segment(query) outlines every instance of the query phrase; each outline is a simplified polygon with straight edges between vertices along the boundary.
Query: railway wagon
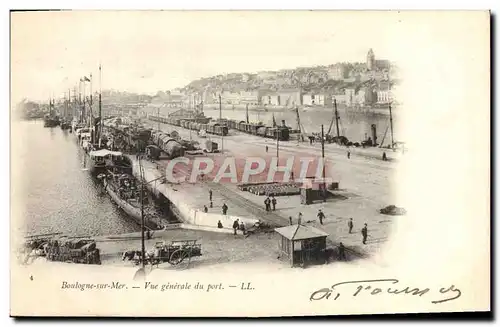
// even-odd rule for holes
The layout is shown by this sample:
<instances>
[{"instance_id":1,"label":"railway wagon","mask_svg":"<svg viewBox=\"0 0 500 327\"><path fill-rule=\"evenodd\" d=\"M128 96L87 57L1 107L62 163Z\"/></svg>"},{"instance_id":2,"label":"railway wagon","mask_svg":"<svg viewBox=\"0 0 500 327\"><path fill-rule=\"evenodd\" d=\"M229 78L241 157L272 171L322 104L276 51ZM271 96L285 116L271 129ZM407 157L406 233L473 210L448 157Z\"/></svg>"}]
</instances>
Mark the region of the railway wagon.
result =
<instances>
[{"instance_id":1,"label":"railway wagon","mask_svg":"<svg viewBox=\"0 0 500 327\"><path fill-rule=\"evenodd\" d=\"M257 129L257 135L261 137L267 137L267 133L269 133L266 131L272 127L264 126L262 126Z\"/></svg>"},{"instance_id":2,"label":"railway wagon","mask_svg":"<svg viewBox=\"0 0 500 327\"><path fill-rule=\"evenodd\" d=\"M260 124L249 124L248 127L248 133L255 135L257 135L257 130L262 127L264 127L264 125Z\"/></svg>"},{"instance_id":3,"label":"railway wagon","mask_svg":"<svg viewBox=\"0 0 500 327\"><path fill-rule=\"evenodd\" d=\"M213 134L225 136L228 134L228 130L227 126L223 125L219 125L221 124L217 122L211 122L207 124L207 132Z\"/></svg>"}]
</instances>

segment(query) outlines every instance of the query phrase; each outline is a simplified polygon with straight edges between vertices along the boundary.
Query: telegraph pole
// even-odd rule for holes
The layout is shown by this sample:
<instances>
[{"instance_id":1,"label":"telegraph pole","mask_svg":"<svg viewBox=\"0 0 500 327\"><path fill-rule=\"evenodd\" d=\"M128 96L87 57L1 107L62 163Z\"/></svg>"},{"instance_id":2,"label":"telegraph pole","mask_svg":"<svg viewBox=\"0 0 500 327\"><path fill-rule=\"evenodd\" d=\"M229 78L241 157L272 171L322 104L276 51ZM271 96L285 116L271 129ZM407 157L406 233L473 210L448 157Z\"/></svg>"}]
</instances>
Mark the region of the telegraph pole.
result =
<instances>
[{"instance_id":1,"label":"telegraph pole","mask_svg":"<svg viewBox=\"0 0 500 327\"><path fill-rule=\"evenodd\" d=\"M324 137L324 127L325 126L321 125L321 140L322 158L322 170L323 188L323 201L326 202L326 191L325 172L325 161L324 142L325 144Z\"/></svg>"},{"instance_id":2,"label":"telegraph pole","mask_svg":"<svg viewBox=\"0 0 500 327\"><path fill-rule=\"evenodd\" d=\"M340 140L339 124L338 123L339 118L338 114L337 107L336 99L334 97L334 102L335 116L336 126L337 138L337 142L335 143L339 144Z\"/></svg>"},{"instance_id":3,"label":"telegraph pole","mask_svg":"<svg viewBox=\"0 0 500 327\"><path fill-rule=\"evenodd\" d=\"M279 142L280 130L281 129L277 128L276 132L277 138L276 136L276 141L277 159L276 167L279 167Z\"/></svg>"},{"instance_id":4,"label":"telegraph pole","mask_svg":"<svg viewBox=\"0 0 500 327\"><path fill-rule=\"evenodd\" d=\"M390 121L391 137L391 149L395 148L394 147L394 143L393 130L393 125L392 110L391 105L389 102L389 107Z\"/></svg>"},{"instance_id":5,"label":"telegraph pole","mask_svg":"<svg viewBox=\"0 0 500 327\"><path fill-rule=\"evenodd\" d=\"M145 234L144 236L145 228L144 206L144 198L143 200L144 194L144 182L143 169L141 161L141 158L139 158L140 178L141 187L140 191L141 193L140 197L141 207L141 251L142 265L143 271L145 268Z\"/></svg>"},{"instance_id":6,"label":"telegraph pole","mask_svg":"<svg viewBox=\"0 0 500 327\"><path fill-rule=\"evenodd\" d=\"M157 115L158 117L157 116L158 121L157 119L158 125L158 131L160 131L160 108L158 108L157 111Z\"/></svg>"}]
</instances>

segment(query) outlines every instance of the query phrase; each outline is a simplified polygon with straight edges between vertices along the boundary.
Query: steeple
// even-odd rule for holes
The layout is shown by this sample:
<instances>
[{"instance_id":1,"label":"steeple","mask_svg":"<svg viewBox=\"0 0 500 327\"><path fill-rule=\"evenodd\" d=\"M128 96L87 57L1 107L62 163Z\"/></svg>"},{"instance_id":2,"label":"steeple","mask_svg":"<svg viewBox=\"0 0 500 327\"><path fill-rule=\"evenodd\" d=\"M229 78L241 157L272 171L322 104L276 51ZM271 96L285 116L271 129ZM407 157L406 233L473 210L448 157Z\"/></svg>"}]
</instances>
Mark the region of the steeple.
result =
<instances>
[{"instance_id":1,"label":"steeple","mask_svg":"<svg viewBox=\"0 0 500 327\"><path fill-rule=\"evenodd\" d=\"M373 50L370 48L367 54L367 66L368 70L371 70L375 68L375 56Z\"/></svg>"}]
</instances>

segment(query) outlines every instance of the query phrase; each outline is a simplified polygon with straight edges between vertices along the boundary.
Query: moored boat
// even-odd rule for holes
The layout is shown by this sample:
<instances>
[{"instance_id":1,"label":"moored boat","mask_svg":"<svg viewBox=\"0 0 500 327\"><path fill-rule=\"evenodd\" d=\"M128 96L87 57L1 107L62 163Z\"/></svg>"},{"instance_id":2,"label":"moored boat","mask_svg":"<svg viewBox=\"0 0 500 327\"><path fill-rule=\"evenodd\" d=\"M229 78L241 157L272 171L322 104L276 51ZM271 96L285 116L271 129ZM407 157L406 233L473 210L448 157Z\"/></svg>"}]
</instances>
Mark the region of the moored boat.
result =
<instances>
[{"instance_id":1,"label":"moored boat","mask_svg":"<svg viewBox=\"0 0 500 327\"><path fill-rule=\"evenodd\" d=\"M124 174L108 172L103 181L106 192L110 195L111 199L130 217L138 224L142 225L142 217L144 212L150 212L155 210L148 203L147 191L143 190L142 197L140 187L138 187L136 179L130 174ZM158 229L159 225L150 218L150 214L144 214L144 227L151 229Z\"/></svg>"}]
</instances>

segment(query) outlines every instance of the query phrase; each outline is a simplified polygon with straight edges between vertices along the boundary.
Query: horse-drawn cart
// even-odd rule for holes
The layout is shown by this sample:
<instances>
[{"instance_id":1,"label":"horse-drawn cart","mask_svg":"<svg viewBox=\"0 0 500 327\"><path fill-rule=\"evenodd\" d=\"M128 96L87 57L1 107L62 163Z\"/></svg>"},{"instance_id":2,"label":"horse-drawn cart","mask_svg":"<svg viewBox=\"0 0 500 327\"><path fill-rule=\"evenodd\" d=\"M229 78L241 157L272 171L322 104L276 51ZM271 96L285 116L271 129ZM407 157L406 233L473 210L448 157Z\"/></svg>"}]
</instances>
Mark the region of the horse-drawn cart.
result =
<instances>
[{"instance_id":1,"label":"horse-drawn cart","mask_svg":"<svg viewBox=\"0 0 500 327\"><path fill-rule=\"evenodd\" d=\"M186 267L190 262L192 257L201 256L201 244L196 240L177 240L168 242L166 241L156 242L152 250L146 253L145 264L158 265L167 262L174 266L180 265L182 262ZM141 264L142 260L140 251L130 251L130 255L134 254L132 258L124 252L123 259L129 257L137 265Z\"/></svg>"}]
</instances>

